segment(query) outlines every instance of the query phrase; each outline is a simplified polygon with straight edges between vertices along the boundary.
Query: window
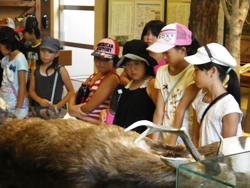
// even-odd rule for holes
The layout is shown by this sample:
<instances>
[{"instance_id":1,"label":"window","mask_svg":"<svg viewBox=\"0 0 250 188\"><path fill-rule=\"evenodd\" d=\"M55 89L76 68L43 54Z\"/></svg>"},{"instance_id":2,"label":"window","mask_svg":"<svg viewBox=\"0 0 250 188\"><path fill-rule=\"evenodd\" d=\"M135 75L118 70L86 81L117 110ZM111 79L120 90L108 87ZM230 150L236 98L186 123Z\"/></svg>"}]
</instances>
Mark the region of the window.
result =
<instances>
[{"instance_id":1,"label":"window","mask_svg":"<svg viewBox=\"0 0 250 188\"><path fill-rule=\"evenodd\" d=\"M95 0L60 0L60 39L63 45L65 50L72 50L72 66L65 66L69 72L71 78L78 77L87 77L93 73L94 69L94 65L93 56L91 56L94 46L94 10Z\"/></svg>"}]
</instances>

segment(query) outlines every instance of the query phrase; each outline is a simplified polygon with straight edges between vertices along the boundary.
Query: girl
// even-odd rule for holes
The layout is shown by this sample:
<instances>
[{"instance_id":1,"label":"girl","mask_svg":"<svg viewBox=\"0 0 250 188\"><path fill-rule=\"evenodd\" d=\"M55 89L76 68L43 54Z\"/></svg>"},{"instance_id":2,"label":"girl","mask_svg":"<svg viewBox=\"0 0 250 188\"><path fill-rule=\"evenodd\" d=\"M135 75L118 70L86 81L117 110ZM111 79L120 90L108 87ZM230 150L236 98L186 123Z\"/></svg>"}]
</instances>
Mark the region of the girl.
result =
<instances>
[{"instance_id":1,"label":"girl","mask_svg":"<svg viewBox=\"0 0 250 188\"><path fill-rule=\"evenodd\" d=\"M166 24L163 22L159 20L150 20L144 27L141 36L141 40L147 43L148 45L149 46L156 42L158 36L161 30ZM155 75L159 67L166 64L166 62L162 55L162 53L159 53L149 52L149 55L155 59L158 63L158 64L154 66ZM123 85L127 85L130 81L131 79L126 72L127 71L123 71L120 77L120 80Z\"/></svg>"},{"instance_id":2,"label":"girl","mask_svg":"<svg viewBox=\"0 0 250 188\"><path fill-rule=\"evenodd\" d=\"M191 64L195 65L194 79L197 86L202 89L198 94L192 105L196 113L195 123L193 129L193 140L196 146L202 146L219 141L224 138L235 136L241 136L242 134L241 122L242 118L242 112L240 108L240 90L239 81L235 71L230 68L237 65L236 59L234 59L224 46L216 43L211 43L203 47L199 48L197 53L192 56L185 57L185 60ZM223 82L228 74L229 78L227 88L224 87Z\"/></svg>"},{"instance_id":3,"label":"girl","mask_svg":"<svg viewBox=\"0 0 250 188\"><path fill-rule=\"evenodd\" d=\"M149 50L158 53L163 53L164 58L168 60L168 65L163 66L158 69L156 78L155 87L159 89L156 108L154 115L154 123L179 129L183 126L191 133L192 123L191 119L192 115L192 109L188 108L192 101L195 97L199 89L195 85L192 76L194 68L186 62L184 58L185 56L194 54L197 50L200 44L192 36L192 32L184 25L177 23L167 25L163 28L156 42L147 48ZM162 136L162 141L167 144L172 145L176 144L177 136L164 133ZM153 139L158 140L159 135L155 133ZM183 142L178 138L178 144Z\"/></svg>"},{"instance_id":4,"label":"girl","mask_svg":"<svg viewBox=\"0 0 250 188\"><path fill-rule=\"evenodd\" d=\"M41 117L40 110L44 108L48 108L51 104L58 108L64 107L68 101L70 97L74 93L74 89L67 71L64 66L59 66L58 63L60 44L59 40L46 36L42 41L40 48L40 54L41 62L38 60L37 65L32 71L31 76L31 80L29 89L29 93L31 97L35 102L35 111L37 116ZM63 91L63 86L65 86L68 92L62 99ZM53 86L55 82L56 84L55 90L53 94Z\"/></svg>"},{"instance_id":5,"label":"girl","mask_svg":"<svg viewBox=\"0 0 250 188\"><path fill-rule=\"evenodd\" d=\"M130 76L131 80L127 85L120 88L116 91L121 93L120 99L118 102L116 112L113 123L120 126L125 128L137 121L142 120L148 120L152 121L154 111L156 102L157 95L157 91L154 87L154 76L153 67L158 64L155 59L150 56L146 50L147 44L140 40L133 40L125 43L123 50L123 56L119 62L118 61L118 66L124 66L126 73ZM140 127L134 130L141 133L146 129L144 127ZM104 113L102 117L102 121L106 121L106 114Z\"/></svg>"},{"instance_id":6,"label":"girl","mask_svg":"<svg viewBox=\"0 0 250 188\"><path fill-rule=\"evenodd\" d=\"M118 43L114 40L109 38L105 38L100 40L95 51L91 54L94 56L94 61L97 72L92 75L83 83L89 87L90 92L87 98L84 102L80 104L76 104L76 99L77 93L70 98L69 105L69 115L90 123L95 124L100 124L100 114L101 110L105 109L108 107L111 95L115 90L119 84L119 77L117 73L115 68L119 58L118 59L119 51L119 47Z\"/></svg>"},{"instance_id":7,"label":"girl","mask_svg":"<svg viewBox=\"0 0 250 188\"><path fill-rule=\"evenodd\" d=\"M0 92L0 97L10 106L9 111L15 114L18 119L22 119L26 117L28 113L28 103L26 86L28 66L27 61L23 53L18 50L19 46L19 39L18 35L12 28L6 27L2 27L0 30L0 51L4 57L1 61L1 66L3 69L3 75L2 84Z\"/></svg>"}]
</instances>

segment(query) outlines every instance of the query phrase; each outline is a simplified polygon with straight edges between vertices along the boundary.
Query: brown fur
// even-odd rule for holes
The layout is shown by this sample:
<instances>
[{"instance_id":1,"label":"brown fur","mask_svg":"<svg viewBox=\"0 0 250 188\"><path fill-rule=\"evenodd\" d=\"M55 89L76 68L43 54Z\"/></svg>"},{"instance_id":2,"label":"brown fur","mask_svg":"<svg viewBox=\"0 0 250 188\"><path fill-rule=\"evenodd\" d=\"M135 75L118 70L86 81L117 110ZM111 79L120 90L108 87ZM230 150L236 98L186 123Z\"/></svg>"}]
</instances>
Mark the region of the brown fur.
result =
<instances>
[{"instance_id":1,"label":"brown fur","mask_svg":"<svg viewBox=\"0 0 250 188\"><path fill-rule=\"evenodd\" d=\"M164 146L147 138L144 139L135 145L134 141L139 135L133 131L125 132L123 128L114 125L110 126L96 126L77 120L45 120L33 118L22 120L15 120L5 123L0 129L0 183L0 188L9 186L20 187L123 187L175 187L175 169L164 164L161 160L159 155L170 156L179 156L186 155L185 147L177 146Z\"/></svg>"}]
</instances>

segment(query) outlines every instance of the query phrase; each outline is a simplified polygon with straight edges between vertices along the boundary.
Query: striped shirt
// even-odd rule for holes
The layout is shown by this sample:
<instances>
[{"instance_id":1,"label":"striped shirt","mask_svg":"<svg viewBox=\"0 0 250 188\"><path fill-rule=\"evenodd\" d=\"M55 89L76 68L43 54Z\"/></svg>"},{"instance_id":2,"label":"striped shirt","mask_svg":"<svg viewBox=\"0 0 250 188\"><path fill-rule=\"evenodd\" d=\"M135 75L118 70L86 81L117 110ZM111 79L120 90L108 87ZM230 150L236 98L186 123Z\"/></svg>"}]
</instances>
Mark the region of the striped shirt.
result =
<instances>
[{"instance_id":1,"label":"striped shirt","mask_svg":"<svg viewBox=\"0 0 250 188\"><path fill-rule=\"evenodd\" d=\"M114 71L110 73L101 77L100 79L96 80L93 84L89 86L90 90L90 92L88 98L87 98L85 103L89 103L87 102L90 101L95 93L98 89L104 79L110 75L113 74L117 75L119 77L117 73L115 72L117 71ZM104 101L95 109L90 113L86 116L99 120L100 118L100 114L101 110L109 108L108 107L110 102L110 98L112 97L107 98L105 101ZM96 74L98 74L98 72L91 75L89 82L91 82L91 81Z\"/></svg>"}]
</instances>

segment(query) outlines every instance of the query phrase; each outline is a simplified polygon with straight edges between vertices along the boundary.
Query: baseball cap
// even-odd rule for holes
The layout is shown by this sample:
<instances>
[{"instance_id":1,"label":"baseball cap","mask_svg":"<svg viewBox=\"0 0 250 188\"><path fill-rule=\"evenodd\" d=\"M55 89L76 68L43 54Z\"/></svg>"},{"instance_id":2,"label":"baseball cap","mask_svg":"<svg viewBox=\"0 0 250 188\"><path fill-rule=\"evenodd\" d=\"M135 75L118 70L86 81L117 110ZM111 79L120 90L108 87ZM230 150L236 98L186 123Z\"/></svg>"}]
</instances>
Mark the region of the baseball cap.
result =
<instances>
[{"instance_id":1,"label":"baseball cap","mask_svg":"<svg viewBox=\"0 0 250 188\"><path fill-rule=\"evenodd\" d=\"M98 42L97 46L94 52L91 53L91 55L98 57L106 58L109 59L113 59L116 55L118 58L119 54L120 48L118 43L114 40L110 38L104 38Z\"/></svg>"},{"instance_id":2,"label":"baseball cap","mask_svg":"<svg viewBox=\"0 0 250 188\"><path fill-rule=\"evenodd\" d=\"M139 60L145 62L147 66L151 67L155 67L153 66L157 65L157 61L149 55L147 50L146 50L148 46L144 41L135 39L125 43L123 47L123 57L118 61L117 66L118 67L119 67L123 66L126 62L126 58L128 59L135 60Z\"/></svg>"},{"instance_id":3,"label":"baseball cap","mask_svg":"<svg viewBox=\"0 0 250 188\"><path fill-rule=\"evenodd\" d=\"M48 49L54 52L58 52L60 49L60 44L59 40L58 40L54 38L48 37L50 36L45 36L42 41L41 46L40 44L40 49Z\"/></svg>"},{"instance_id":4,"label":"baseball cap","mask_svg":"<svg viewBox=\"0 0 250 188\"><path fill-rule=\"evenodd\" d=\"M162 29L157 39L157 41L147 48L147 50L158 53L161 53L167 51L176 46L186 46L191 45L192 41L192 32L184 25L177 23L172 23L174 24L169 24L167 25L163 28Z\"/></svg>"},{"instance_id":5,"label":"baseball cap","mask_svg":"<svg viewBox=\"0 0 250 188\"><path fill-rule=\"evenodd\" d=\"M13 20L13 19L6 17L2 18L0 20L0 27L9 27L13 29L15 29L15 24Z\"/></svg>"},{"instance_id":6,"label":"baseball cap","mask_svg":"<svg viewBox=\"0 0 250 188\"><path fill-rule=\"evenodd\" d=\"M206 45L199 48L198 49L196 54L189 56L184 57L185 60L189 63L194 65L198 65L207 63L212 62L221 65L229 67L234 67L238 64L237 63L235 59L228 51L223 45L216 43L210 43Z\"/></svg>"},{"instance_id":7,"label":"baseball cap","mask_svg":"<svg viewBox=\"0 0 250 188\"><path fill-rule=\"evenodd\" d=\"M19 22L19 32L21 32L27 29L31 29L39 27L38 26L38 22L35 16L31 15L28 16L23 18L16 18Z\"/></svg>"},{"instance_id":8,"label":"baseball cap","mask_svg":"<svg viewBox=\"0 0 250 188\"><path fill-rule=\"evenodd\" d=\"M14 23L13 19L6 17L2 18L0 20L0 28L3 27L9 27L13 29L14 29L15 32L20 32L19 28L16 29L15 27L15 23Z\"/></svg>"}]
</instances>

